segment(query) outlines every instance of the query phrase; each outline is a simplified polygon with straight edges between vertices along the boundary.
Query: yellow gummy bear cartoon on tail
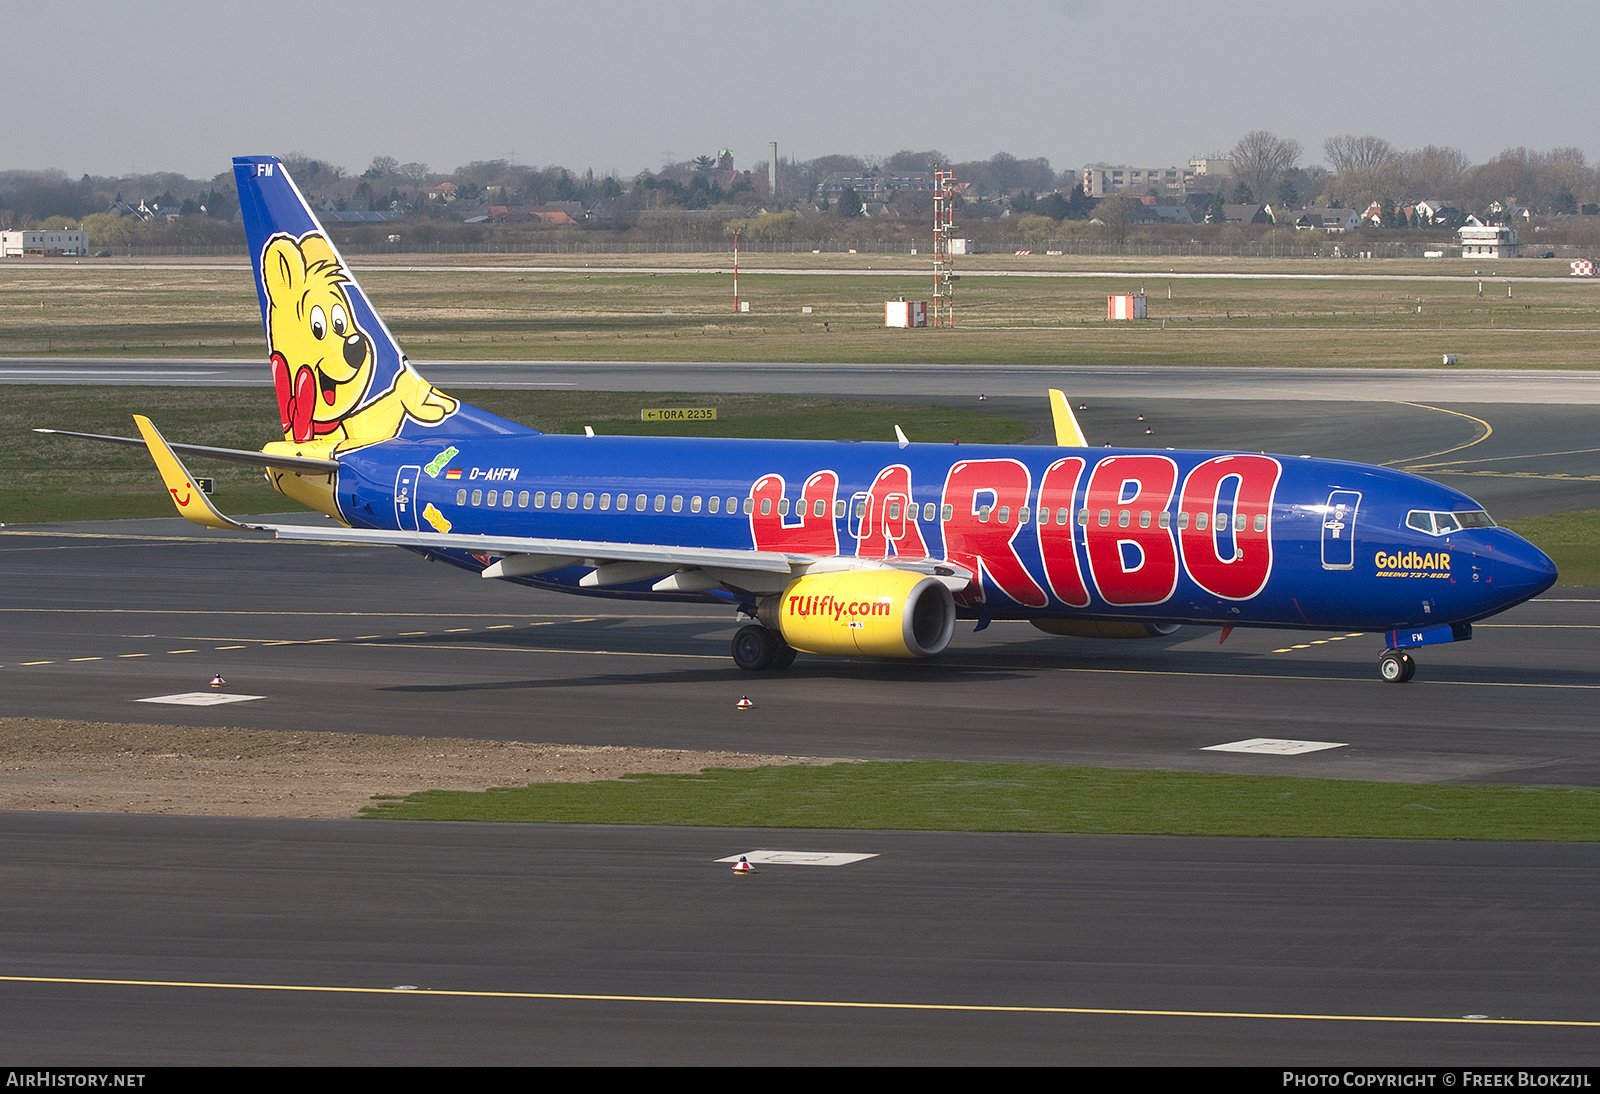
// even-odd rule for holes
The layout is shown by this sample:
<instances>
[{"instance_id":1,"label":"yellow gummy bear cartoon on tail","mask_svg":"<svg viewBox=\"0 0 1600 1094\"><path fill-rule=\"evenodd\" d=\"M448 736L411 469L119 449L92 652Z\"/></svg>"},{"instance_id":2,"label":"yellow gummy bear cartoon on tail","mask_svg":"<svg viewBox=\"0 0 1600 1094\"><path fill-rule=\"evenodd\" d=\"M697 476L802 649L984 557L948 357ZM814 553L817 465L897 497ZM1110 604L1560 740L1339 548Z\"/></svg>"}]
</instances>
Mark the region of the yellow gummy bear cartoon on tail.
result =
<instances>
[{"instance_id":1,"label":"yellow gummy bear cartoon on tail","mask_svg":"<svg viewBox=\"0 0 1600 1094\"><path fill-rule=\"evenodd\" d=\"M458 403L429 384L403 361L392 388L363 405L373 381L376 354L371 337L356 324L345 287L351 281L326 238L311 232L297 240L285 234L269 240L262 259L263 283L269 302L268 339L285 440L300 443L332 439L337 447L365 445L395 437L405 418L435 424L456 411Z\"/></svg>"}]
</instances>

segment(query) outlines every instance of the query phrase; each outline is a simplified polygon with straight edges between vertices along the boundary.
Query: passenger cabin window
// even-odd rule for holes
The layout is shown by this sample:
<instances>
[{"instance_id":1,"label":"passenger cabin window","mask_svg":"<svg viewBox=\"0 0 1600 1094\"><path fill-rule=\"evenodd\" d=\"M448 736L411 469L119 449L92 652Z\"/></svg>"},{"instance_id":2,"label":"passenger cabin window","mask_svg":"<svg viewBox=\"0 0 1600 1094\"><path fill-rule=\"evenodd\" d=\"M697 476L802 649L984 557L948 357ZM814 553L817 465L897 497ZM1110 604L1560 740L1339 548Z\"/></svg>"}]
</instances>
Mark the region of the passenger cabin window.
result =
<instances>
[{"instance_id":1,"label":"passenger cabin window","mask_svg":"<svg viewBox=\"0 0 1600 1094\"><path fill-rule=\"evenodd\" d=\"M592 510L595 502L595 496L592 492L584 493L583 502L583 508L586 510Z\"/></svg>"},{"instance_id":2,"label":"passenger cabin window","mask_svg":"<svg viewBox=\"0 0 1600 1094\"><path fill-rule=\"evenodd\" d=\"M683 508L683 497L680 495L673 495L671 506L672 512L677 513L681 512Z\"/></svg>"},{"instance_id":3,"label":"passenger cabin window","mask_svg":"<svg viewBox=\"0 0 1600 1094\"><path fill-rule=\"evenodd\" d=\"M599 500L599 507L601 511L609 511L611 503L611 495L608 493L601 493Z\"/></svg>"},{"instance_id":4,"label":"passenger cabin window","mask_svg":"<svg viewBox=\"0 0 1600 1094\"><path fill-rule=\"evenodd\" d=\"M461 488L457 490L456 501L456 505L465 505L467 501L467 492L465 488Z\"/></svg>"},{"instance_id":5,"label":"passenger cabin window","mask_svg":"<svg viewBox=\"0 0 1600 1094\"><path fill-rule=\"evenodd\" d=\"M481 489L475 489L472 493L471 503L474 507L480 505L482 501L482 493Z\"/></svg>"},{"instance_id":6,"label":"passenger cabin window","mask_svg":"<svg viewBox=\"0 0 1600 1094\"><path fill-rule=\"evenodd\" d=\"M717 514L720 510L721 497L717 496L712 496L707 499L707 504L708 512L712 514Z\"/></svg>"},{"instance_id":7,"label":"passenger cabin window","mask_svg":"<svg viewBox=\"0 0 1600 1094\"><path fill-rule=\"evenodd\" d=\"M518 495L517 501L518 507L524 509L529 506L530 496L529 491L523 490Z\"/></svg>"},{"instance_id":8,"label":"passenger cabin window","mask_svg":"<svg viewBox=\"0 0 1600 1094\"><path fill-rule=\"evenodd\" d=\"M754 502L752 498L744 498L742 510L745 515L751 515L754 511ZM770 504L770 499L767 500L766 504ZM769 510L764 509L764 513Z\"/></svg>"},{"instance_id":9,"label":"passenger cabin window","mask_svg":"<svg viewBox=\"0 0 1600 1094\"><path fill-rule=\"evenodd\" d=\"M655 512L662 512L665 510L666 500L665 495L655 495L653 506Z\"/></svg>"},{"instance_id":10,"label":"passenger cabin window","mask_svg":"<svg viewBox=\"0 0 1600 1094\"><path fill-rule=\"evenodd\" d=\"M647 509L647 496L643 494L637 494L634 500L634 507L636 511L643 512Z\"/></svg>"},{"instance_id":11,"label":"passenger cabin window","mask_svg":"<svg viewBox=\"0 0 1600 1094\"><path fill-rule=\"evenodd\" d=\"M700 513L702 509L702 498L697 495L690 498L690 509L691 513Z\"/></svg>"}]
</instances>

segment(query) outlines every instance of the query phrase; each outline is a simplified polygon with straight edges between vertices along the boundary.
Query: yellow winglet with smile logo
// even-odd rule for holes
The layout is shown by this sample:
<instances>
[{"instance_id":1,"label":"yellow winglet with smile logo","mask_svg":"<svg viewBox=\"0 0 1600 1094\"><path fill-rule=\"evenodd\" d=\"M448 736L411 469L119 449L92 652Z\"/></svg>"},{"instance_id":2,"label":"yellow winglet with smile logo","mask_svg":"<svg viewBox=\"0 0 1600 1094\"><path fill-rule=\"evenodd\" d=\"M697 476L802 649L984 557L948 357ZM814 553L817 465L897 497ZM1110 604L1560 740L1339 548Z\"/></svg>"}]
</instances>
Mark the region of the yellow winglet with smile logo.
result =
<instances>
[{"instance_id":1,"label":"yellow winglet with smile logo","mask_svg":"<svg viewBox=\"0 0 1600 1094\"><path fill-rule=\"evenodd\" d=\"M215 508L184 465L149 419L142 415L134 415L134 420L161 475L179 513L191 521L202 526L215 529L225 528L241 530L246 527L227 517Z\"/></svg>"}]
</instances>

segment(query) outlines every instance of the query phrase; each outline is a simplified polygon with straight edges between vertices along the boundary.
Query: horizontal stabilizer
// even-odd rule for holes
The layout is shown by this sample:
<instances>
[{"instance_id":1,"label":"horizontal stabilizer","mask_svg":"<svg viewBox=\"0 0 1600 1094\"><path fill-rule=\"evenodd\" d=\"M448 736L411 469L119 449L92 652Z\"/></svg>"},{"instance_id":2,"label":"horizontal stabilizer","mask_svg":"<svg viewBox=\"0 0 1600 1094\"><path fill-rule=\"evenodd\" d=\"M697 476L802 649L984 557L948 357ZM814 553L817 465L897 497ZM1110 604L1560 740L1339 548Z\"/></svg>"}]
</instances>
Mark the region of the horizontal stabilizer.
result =
<instances>
[{"instance_id":1,"label":"horizontal stabilizer","mask_svg":"<svg viewBox=\"0 0 1600 1094\"><path fill-rule=\"evenodd\" d=\"M264 467L273 467L326 474L340 469L337 461L312 457L275 455L262 452L167 442L166 447L175 453L197 457L215 459ZM46 428L35 428L34 432L147 448L145 439L93 434Z\"/></svg>"}]
</instances>

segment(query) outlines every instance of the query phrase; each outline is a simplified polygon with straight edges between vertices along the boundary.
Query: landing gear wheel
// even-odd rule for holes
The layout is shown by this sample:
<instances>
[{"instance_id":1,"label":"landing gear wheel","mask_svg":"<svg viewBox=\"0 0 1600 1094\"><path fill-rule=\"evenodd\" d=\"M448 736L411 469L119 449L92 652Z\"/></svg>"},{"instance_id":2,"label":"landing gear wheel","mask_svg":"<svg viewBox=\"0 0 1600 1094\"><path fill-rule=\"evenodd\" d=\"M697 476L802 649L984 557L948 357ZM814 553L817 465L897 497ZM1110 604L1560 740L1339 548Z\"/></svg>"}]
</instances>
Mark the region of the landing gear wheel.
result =
<instances>
[{"instance_id":1,"label":"landing gear wheel","mask_svg":"<svg viewBox=\"0 0 1600 1094\"><path fill-rule=\"evenodd\" d=\"M796 661L797 651L779 638L779 651L773 661L771 668L775 670L783 670L789 668Z\"/></svg>"},{"instance_id":2,"label":"landing gear wheel","mask_svg":"<svg viewBox=\"0 0 1600 1094\"><path fill-rule=\"evenodd\" d=\"M781 644L777 635L765 627L755 624L750 624L740 629L732 640L732 656L737 666L748 671L761 671L773 668L779 657Z\"/></svg>"},{"instance_id":3,"label":"landing gear wheel","mask_svg":"<svg viewBox=\"0 0 1600 1094\"><path fill-rule=\"evenodd\" d=\"M1415 673L1416 663L1407 653L1397 650L1388 650L1379 659L1379 675L1385 682L1402 683L1410 681Z\"/></svg>"}]
</instances>

